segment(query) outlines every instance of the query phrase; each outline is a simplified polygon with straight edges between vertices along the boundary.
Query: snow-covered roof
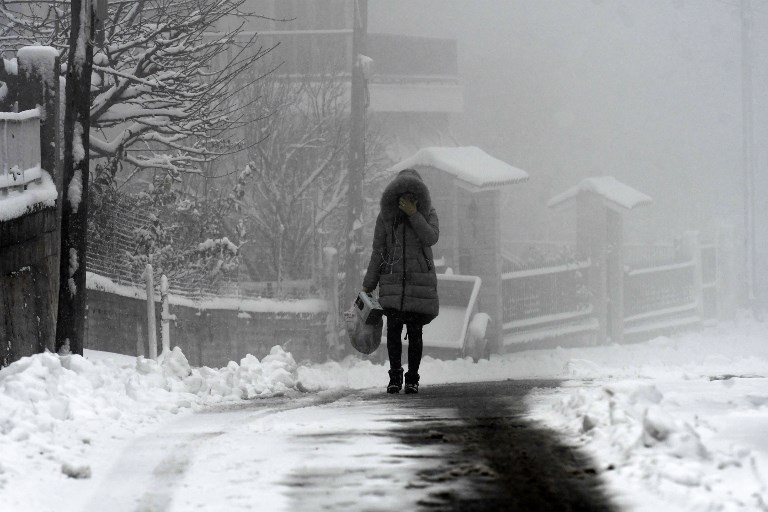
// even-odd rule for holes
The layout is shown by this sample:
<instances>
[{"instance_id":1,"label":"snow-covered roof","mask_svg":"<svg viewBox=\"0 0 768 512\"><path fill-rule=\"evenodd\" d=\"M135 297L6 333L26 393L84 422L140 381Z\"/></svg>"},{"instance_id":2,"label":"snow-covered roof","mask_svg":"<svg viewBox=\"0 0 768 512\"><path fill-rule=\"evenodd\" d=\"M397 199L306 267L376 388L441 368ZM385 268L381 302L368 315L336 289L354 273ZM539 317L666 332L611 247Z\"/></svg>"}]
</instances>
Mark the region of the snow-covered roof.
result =
<instances>
[{"instance_id":1,"label":"snow-covered roof","mask_svg":"<svg viewBox=\"0 0 768 512\"><path fill-rule=\"evenodd\" d=\"M510 165L489 155L479 148L472 146L465 147L429 147L423 148L410 157L393 166L390 170L399 171L408 168L433 167L453 175L458 179L479 188L495 188L516 183L527 180L529 176L526 172Z\"/></svg>"},{"instance_id":2,"label":"snow-covered roof","mask_svg":"<svg viewBox=\"0 0 768 512\"><path fill-rule=\"evenodd\" d=\"M587 178L574 187L552 198L546 205L551 208L560 209L569 206L576 197L583 193L593 193L602 197L607 208L618 210L630 210L636 207L652 203L652 198L610 176Z\"/></svg>"}]
</instances>

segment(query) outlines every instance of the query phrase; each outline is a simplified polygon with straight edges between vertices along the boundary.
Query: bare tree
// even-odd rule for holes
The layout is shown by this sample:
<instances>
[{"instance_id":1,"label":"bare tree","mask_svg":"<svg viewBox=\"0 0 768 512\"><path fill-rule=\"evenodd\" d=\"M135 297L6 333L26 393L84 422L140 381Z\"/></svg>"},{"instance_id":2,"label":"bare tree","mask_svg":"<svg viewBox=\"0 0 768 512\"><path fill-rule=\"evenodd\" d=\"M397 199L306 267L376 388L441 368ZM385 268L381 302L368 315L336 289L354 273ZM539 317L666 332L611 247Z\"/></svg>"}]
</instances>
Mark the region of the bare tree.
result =
<instances>
[{"instance_id":1,"label":"bare tree","mask_svg":"<svg viewBox=\"0 0 768 512\"><path fill-rule=\"evenodd\" d=\"M199 173L202 165L232 151L242 150L241 140L232 140L232 134L250 121L248 105L232 98L260 78L253 71L253 65L272 49L258 45L255 35L243 35L244 20L260 16L243 10L246 0L122 0L110 2L103 30L94 50L90 118L91 125L90 146L93 157L109 159L117 166L127 165L128 177L142 170L164 170L172 174ZM6 0L0 4L0 38L11 48L35 42L57 46L64 54L68 46L70 0L45 2Z\"/></svg>"},{"instance_id":2,"label":"bare tree","mask_svg":"<svg viewBox=\"0 0 768 512\"><path fill-rule=\"evenodd\" d=\"M348 90L345 79L329 65L327 71L299 78L271 77L261 82L256 94L261 98L258 115L261 119L248 130L248 142L258 142L249 151L251 160L245 171L252 177L237 189L238 207L249 230L249 239L256 244L246 247L250 257L244 258L254 279L272 278L299 279L308 277L308 271L316 262L320 244L342 247L347 185L349 130ZM381 161L382 147L380 138L371 130L369 134L369 167L375 171Z\"/></svg>"}]
</instances>

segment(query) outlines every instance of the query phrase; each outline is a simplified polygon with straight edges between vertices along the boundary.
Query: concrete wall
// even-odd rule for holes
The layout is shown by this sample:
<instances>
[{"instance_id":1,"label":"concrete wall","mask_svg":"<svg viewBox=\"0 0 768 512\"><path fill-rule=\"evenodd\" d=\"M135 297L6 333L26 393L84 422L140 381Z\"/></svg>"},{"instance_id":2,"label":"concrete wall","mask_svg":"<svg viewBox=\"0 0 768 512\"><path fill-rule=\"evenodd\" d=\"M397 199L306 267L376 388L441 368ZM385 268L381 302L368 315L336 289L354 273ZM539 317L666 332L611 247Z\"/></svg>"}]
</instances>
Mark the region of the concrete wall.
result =
<instances>
[{"instance_id":1,"label":"concrete wall","mask_svg":"<svg viewBox=\"0 0 768 512\"><path fill-rule=\"evenodd\" d=\"M54 350L55 325L58 291L58 265L59 239L56 207L41 209L15 219L0 222L0 368L20 358L47 350Z\"/></svg>"},{"instance_id":2,"label":"concrete wall","mask_svg":"<svg viewBox=\"0 0 768 512\"><path fill-rule=\"evenodd\" d=\"M193 366L222 367L232 360L237 361L249 353L259 358L265 356L273 346L279 344L298 361L304 360L321 361L326 358L328 348L325 329L326 313L242 313L232 310L201 310L192 307L171 305L170 312L177 318L170 323L171 347L179 346ZM129 355L148 355L147 340L146 302L140 299L122 296L97 290L88 290L88 305L87 330L85 348L119 353ZM160 339L160 305L158 301L156 314L158 319L158 344Z\"/></svg>"}]
</instances>

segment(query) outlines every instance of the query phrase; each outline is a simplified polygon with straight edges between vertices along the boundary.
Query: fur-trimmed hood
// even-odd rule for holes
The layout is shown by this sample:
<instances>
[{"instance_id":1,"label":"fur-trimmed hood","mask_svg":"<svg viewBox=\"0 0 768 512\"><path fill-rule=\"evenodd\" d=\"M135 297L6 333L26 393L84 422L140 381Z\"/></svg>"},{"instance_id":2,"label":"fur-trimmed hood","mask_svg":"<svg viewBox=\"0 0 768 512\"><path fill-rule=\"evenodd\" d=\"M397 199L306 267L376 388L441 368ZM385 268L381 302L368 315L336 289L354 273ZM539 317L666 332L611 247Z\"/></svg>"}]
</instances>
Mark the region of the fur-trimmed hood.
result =
<instances>
[{"instance_id":1,"label":"fur-trimmed hood","mask_svg":"<svg viewBox=\"0 0 768 512\"><path fill-rule=\"evenodd\" d=\"M380 202L381 213L387 219L391 219L398 215L401 211L398 206L398 200L400 196L406 193L412 193L417 200L417 209L426 219L431 209L431 198L429 190L417 171L413 169L404 169L398 173L395 177L384 189Z\"/></svg>"}]
</instances>

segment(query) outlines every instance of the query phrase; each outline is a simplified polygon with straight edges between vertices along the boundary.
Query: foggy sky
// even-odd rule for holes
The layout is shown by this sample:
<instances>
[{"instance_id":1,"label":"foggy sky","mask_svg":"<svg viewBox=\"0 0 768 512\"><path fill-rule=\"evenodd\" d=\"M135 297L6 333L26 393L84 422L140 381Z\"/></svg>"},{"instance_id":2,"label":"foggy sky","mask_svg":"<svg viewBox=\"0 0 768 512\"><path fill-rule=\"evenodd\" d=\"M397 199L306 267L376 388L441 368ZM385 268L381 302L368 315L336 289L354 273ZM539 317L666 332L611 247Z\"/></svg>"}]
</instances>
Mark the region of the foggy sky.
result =
<instances>
[{"instance_id":1,"label":"foggy sky","mask_svg":"<svg viewBox=\"0 0 768 512\"><path fill-rule=\"evenodd\" d=\"M744 222L742 137L741 24L737 1L713 0L404 0L369 0L369 31L458 38L462 79L465 89L466 110L458 130L460 144L475 144L532 175L525 191L512 190L510 212L532 211L532 217L548 227L534 235L559 239L563 213L546 212L542 206L550 197L589 176L612 175L654 198L655 204L627 215L628 237L643 241L666 241L688 228L710 233L723 221L741 228ZM761 96L767 82L764 60L768 22L768 2L756 2L762 10L755 15L755 132L758 184L765 191L765 153L760 146L766 135L766 100ZM510 228L509 236L534 237L520 226Z\"/></svg>"}]
</instances>

